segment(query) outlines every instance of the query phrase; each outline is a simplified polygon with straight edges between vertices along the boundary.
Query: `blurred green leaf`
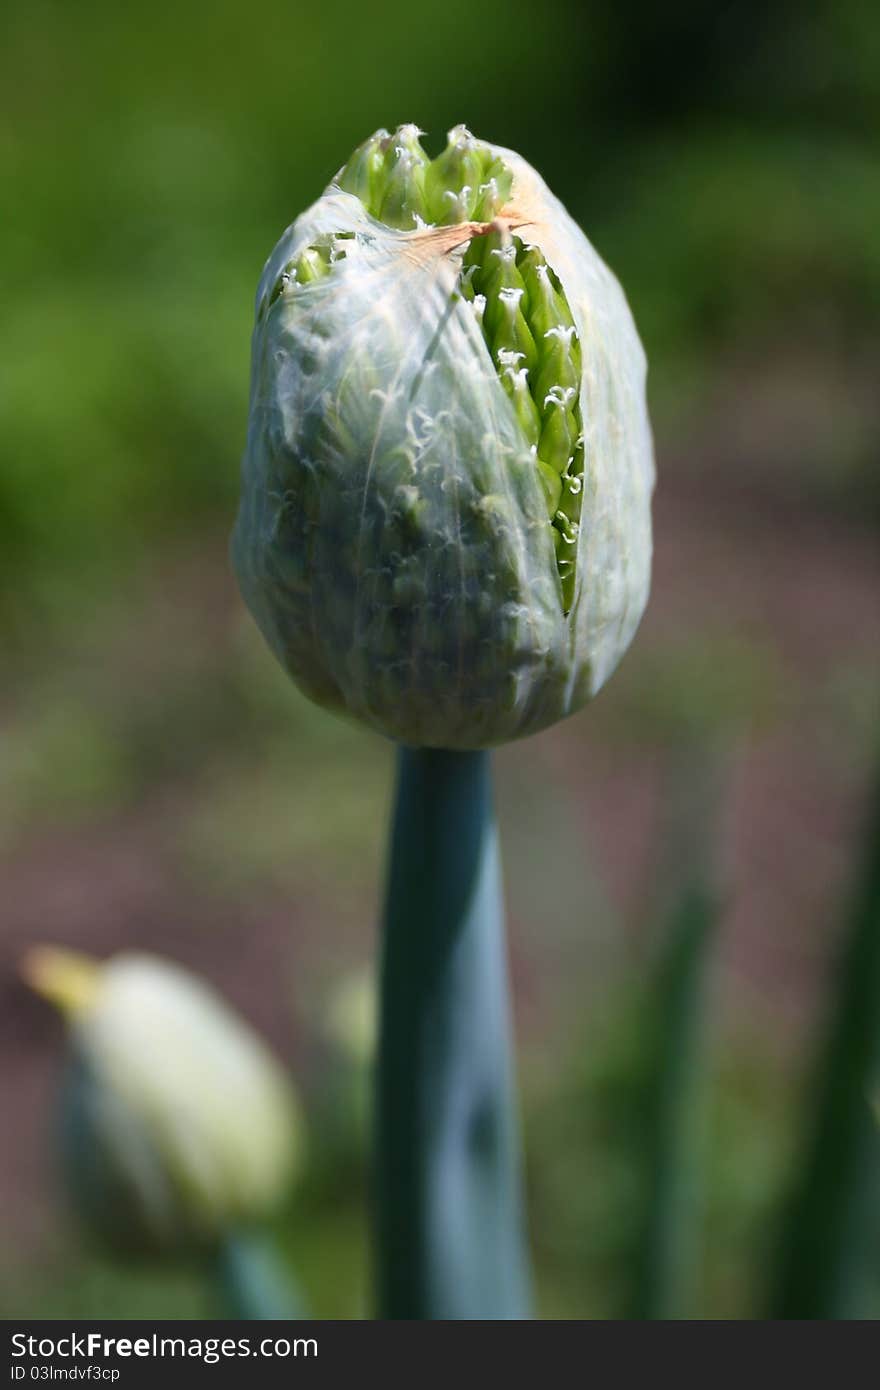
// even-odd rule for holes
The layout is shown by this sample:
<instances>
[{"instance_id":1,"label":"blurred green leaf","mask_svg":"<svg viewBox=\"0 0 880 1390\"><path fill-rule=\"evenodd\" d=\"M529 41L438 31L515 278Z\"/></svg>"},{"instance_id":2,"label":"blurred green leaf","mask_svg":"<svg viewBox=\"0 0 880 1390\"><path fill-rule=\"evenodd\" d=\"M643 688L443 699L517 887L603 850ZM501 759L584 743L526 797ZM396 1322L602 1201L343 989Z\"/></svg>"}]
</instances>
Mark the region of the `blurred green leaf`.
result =
<instances>
[{"instance_id":1,"label":"blurred green leaf","mask_svg":"<svg viewBox=\"0 0 880 1390\"><path fill-rule=\"evenodd\" d=\"M707 1057L708 973L719 915L719 894L716 882L716 844L722 769L726 762L710 742L695 741L678 752L668 781L665 843L661 847L661 878L655 894L656 955L642 988L635 1089L638 1120L635 1130L638 1163L643 1171L642 1199L637 1209L629 1318L638 1320L687 1318L694 1315L707 1153ZM662 914L664 900L672 905Z\"/></svg>"},{"instance_id":2,"label":"blurred green leaf","mask_svg":"<svg viewBox=\"0 0 880 1390\"><path fill-rule=\"evenodd\" d=\"M795 1178L772 1315L787 1319L831 1320L876 1318L880 1312L880 1127L874 1107L880 1083L880 799L877 795L866 842L863 873L841 949L826 1036L812 1086L805 1098L808 1134L800 1171Z\"/></svg>"},{"instance_id":3,"label":"blurred green leaf","mask_svg":"<svg viewBox=\"0 0 880 1390\"><path fill-rule=\"evenodd\" d=\"M635 1263L633 1300L629 1316L635 1320L687 1318L693 1315L705 1146L704 1119L706 971L717 912L715 894L698 879L686 889L672 917L643 1020L642 1041L646 1065L642 1079L644 1111L644 1160L648 1177Z\"/></svg>"}]
</instances>

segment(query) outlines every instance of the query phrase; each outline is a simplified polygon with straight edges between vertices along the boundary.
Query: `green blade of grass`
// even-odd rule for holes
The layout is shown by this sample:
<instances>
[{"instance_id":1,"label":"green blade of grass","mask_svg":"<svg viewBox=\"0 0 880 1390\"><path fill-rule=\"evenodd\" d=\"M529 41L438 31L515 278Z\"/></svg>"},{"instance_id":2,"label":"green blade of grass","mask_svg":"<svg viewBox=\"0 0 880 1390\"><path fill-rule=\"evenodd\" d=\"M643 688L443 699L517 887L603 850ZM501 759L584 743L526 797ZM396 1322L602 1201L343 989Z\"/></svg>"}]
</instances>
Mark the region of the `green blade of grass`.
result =
<instances>
[{"instance_id":1,"label":"green blade of grass","mask_svg":"<svg viewBox=\"0 0 880 1390\"><path fill-rule=\"evenodd\" d=\"M691 1316L695 1284L701 1184L702 1108L704 1085L705 977L717 914L716 896L702 883L696 880L684 893L671 918L647 1004L643 1028L643 1122L639 1129L643 1144L646 1197L637 1240L634 1292L630 1316L634 1320L676 1319Z\"/></svg>"},{"instance_id":2,"label":"green blade of grass","mask_svg":"<svg viewBox=\"0 0 880 1390\"><path fill-rule=\"evenodd\" d=\"M628 1317L638 1320L671 1320L693 1316L697 1282L705 1136L707 979L720 912L715 835L728 758L724 749L709 742L686 740L676 751L668 779L666 844L662 848L659 894L670 906L658 916L654 965L641 992L634 1132L639 1148L635 1164L642 1174L642 1202L636 1223L634 1276Z\"/></svg>"},{"instance_id":3,"label":"green blade of grass","mask_svg":"<svg viewBox=\"0 0 880 1390\"><path fill-rule=\"evenodd\" d=\"M814 1087L809 1102L811 1115L804 1164L794 1185L772 1314L781 1319L837 1320L876 1317L880 1312L880 1133L874 1108L880 1071L880 797L874 805L861 882L853 906L850 927L842 944L836 988Z\"/></svg>"}]
</instances>

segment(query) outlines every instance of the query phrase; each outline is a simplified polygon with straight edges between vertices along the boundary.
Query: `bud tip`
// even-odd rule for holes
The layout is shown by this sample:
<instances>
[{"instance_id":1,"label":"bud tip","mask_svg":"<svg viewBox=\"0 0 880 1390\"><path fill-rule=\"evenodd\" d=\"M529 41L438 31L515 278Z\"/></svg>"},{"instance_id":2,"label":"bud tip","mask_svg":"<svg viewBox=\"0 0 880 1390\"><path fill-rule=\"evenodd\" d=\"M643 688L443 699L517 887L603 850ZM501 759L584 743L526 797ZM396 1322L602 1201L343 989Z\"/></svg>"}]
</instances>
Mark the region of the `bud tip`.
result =
<instances>
[{"instance_id":1,"label":"bud tip","mask_svg":"<svg viewBox=\"0 0 880 1390\"><path fill-rule=\"evenodd\" d=\"M64 948L44 946L30 949L20 962L20 974L25 983L36 993L58 1008L68 1018L74 1018L90 1005L98 990L101 970L100 963L89 956Z\"/></svg>"}]
</instances>

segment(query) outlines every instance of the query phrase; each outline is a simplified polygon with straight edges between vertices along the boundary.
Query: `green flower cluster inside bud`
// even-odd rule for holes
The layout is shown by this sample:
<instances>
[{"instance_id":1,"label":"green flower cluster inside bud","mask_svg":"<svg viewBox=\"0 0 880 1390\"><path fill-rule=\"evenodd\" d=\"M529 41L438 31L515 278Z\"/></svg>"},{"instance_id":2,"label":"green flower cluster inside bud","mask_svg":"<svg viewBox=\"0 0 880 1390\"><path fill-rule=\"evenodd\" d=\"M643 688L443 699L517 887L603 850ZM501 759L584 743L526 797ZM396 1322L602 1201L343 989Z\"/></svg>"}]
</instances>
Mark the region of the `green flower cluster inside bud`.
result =
<instances>
[{"instance_id":1,"label":"green flower cluster inside bud","mask_svg":"<svg viewBox=\"0 0 880 1390\"><path fill-rule=\"evenodd\" d=\"M583 424L580 407L581 349L573 318L560 282L538 249L509 234L495 231L472 238L465 255L461 277L461 293L473 306L500 377L535 457L547 503L562 586L564 608L567 613L573 600L577 546L584 482Z\"/></svg>"},{"instance_id":2,"label":"green flower cluster inside bud","mask_svg":"<svg viewBox=\"0 0 880 1390\"><path fill-rule=\"evenodd\" d=\"M334 182L360 198L369 214L400 230L416 230L423 225L481 221L487 229L470 240L463 257L457 293L469 302L480 324L500 380L511 401L536 464L545 495L562 589L563 610L567 613L573 602L578 537L584 486L583 422L580 409L581 349L574 322L562 285L538 248L507 232L489 227L511 195L512 177L502 160L460 126L449 133L447 149L433 161L423 152L416 127L408 124L391 135L382 129L361 145ZM282 294L330 275L333 265L346 257L346 244L353 232L322 235L283 268L259 310L259 319Z\"/></svg>"},{"instance_id":3,"label":"green flower cluster inside bud","mask_svg":"<svg viewBox=\"0 0 880 1390\"><path fill-rule=\"evenodd\" d=\"M476 140L463 125L450 130L446 150L432 161L419 143L420 131L412 124L400 126L393 134L381 129L360 146L336 178L338 187L359 197L370 214L387 225L405 231L428 225L452 225L469 220L490 221L510 197L513 177L502 160L485 145Z\"/></svg>"},{"instance_id":4,"label":"green flower cluster inside bud","mask_svg":"<svg viewBox=\"0 0 880 1390\"><path fill-rule=\"evenodd\" d=\"M326 277L335 263L346 256L345 241L353 239L353 232L342 232L323 236L306 248L297 259L288 263L276 279L269 295L260 305L257 318L261 320L266 311L282 294L298 285L306 284Z\"/></svg>"}]
</instances>

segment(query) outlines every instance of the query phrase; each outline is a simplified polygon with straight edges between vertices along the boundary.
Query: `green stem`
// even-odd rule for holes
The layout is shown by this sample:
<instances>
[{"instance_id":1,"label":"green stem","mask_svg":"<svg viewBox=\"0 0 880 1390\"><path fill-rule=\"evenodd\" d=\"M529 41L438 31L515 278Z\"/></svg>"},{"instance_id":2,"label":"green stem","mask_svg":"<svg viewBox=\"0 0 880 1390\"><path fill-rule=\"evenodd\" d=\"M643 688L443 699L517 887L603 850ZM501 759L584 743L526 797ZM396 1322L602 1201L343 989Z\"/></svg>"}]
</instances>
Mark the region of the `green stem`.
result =
<instances>
[{"instance_id":1,"label":"green stem","mask_svg":"<svg viewBox=\"0 0 880 1390\"><path fill-rule=\"evenodd\" d=\"M378 1091L377 1191L378 1207L378 1267L381 1316L393 1319L521 1319L529 1316L529 1281L521 1206L518 1134L514 1109L508 994L498 847L488 753L401 749L384 927Z\"/></svg>"},{"instance_id":2,"label":"green stem","mask_svg":"<svg viewBox=\"0 0 880 1390\"><path fill-rule=\"evenodd\" d=\"M227 1235L218 1252L215 1269L223 1303L229 1317L236 1320L298 1320L308 1316L293 1278L270 1237L261 1233L237 1232Z\"/></svg>"}]
</instances>

